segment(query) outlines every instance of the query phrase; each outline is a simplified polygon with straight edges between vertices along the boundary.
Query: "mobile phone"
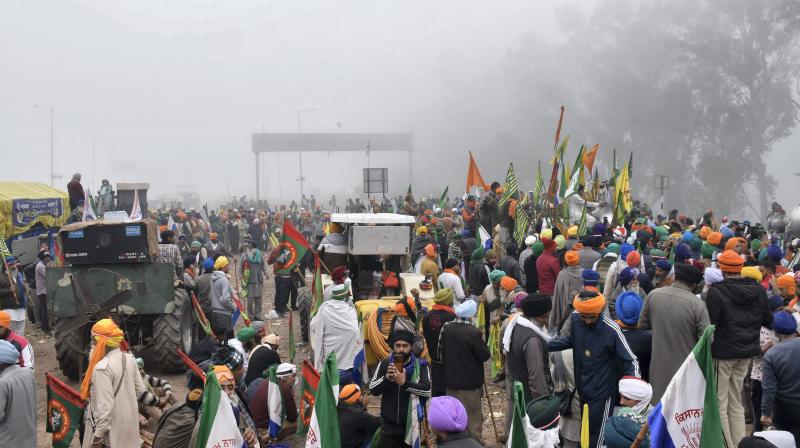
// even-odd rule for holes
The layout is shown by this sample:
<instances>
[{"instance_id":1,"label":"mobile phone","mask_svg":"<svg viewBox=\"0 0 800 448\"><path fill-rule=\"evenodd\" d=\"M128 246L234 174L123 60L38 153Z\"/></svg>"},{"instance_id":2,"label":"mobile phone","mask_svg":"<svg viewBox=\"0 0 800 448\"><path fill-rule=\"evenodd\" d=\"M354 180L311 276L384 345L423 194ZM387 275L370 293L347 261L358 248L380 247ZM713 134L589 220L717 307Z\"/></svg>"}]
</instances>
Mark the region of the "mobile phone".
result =
<instances>
[{"instance_id":1,"label":"mobile phone","mask_svg":"<svg viewBox=\"0 0 800 448\"><path fill-rule=\"evenodd\" d=\"M398 372L402 372L404 368L403 366L404 364L404 354L400 353L402 354L395 354L394 357L394 362L395 368Z\"/></svg>"}]
</instances>

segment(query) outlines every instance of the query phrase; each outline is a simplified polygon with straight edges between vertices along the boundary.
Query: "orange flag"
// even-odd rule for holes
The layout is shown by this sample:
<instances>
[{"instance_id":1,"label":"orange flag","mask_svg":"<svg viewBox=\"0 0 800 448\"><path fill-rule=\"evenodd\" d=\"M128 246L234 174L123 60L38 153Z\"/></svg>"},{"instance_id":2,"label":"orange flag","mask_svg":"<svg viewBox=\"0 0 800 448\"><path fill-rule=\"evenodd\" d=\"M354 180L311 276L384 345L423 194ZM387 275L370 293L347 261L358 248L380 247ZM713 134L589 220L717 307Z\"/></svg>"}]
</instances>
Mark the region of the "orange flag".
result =
<instances>
[{"instance_id":1,"label":"orange flag","mask_svg":"<svg viewBox=\"0 0 800 448\"><path fill-rule=\"evenodd\" d=\"M583 163L591 174L593 167L594 161L599 148L599 144L595 144L590 150L585 152L583 156Z\"/></svg>"},{"instance_id":2,"label":"orange flag","mask_svg":"<svg viewBox=\"0 0 800 448\"><path fill-rule=\"evenodd\" d=\"M480 172L472 154L470 150L469 155L470 156L468 169L466 185L466 191L469 192L472 187L478 187L488 191L489 187L490 186L485 183Z\"/></svg>"}]
</instances>

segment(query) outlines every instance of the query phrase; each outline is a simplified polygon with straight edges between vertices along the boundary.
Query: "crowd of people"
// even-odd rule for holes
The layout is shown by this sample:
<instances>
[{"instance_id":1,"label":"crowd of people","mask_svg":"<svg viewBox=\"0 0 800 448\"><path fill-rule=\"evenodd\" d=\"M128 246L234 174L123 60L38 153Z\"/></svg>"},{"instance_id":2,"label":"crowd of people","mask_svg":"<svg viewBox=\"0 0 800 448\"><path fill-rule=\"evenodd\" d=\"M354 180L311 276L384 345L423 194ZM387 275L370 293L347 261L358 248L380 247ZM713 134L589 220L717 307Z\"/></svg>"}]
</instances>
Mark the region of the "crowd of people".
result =
<instances>
[{"instance_id":1,"label":"crowd of people","mask_svg":"<svg viewBox=\"0 0 800 448\"><path fill-rule=\"evenodd\" d=\"M366 297L359 291L358 270L346 256L344 229L329 216L338 207L334 196L324 209L313 196L289 205L266 209L223 207L218 210L153 210L150 216L160 224L159 261L175 266L175 278L194 292L210 324L187 356L201 371L214 376L232 406L240 434L248 447L266 446L295 433L306 411L297 401L298 366L280 357L281 337L267 331L266 319L283 319L288 311L300 313L302 341L311 345L310 363L321 372L330 353L335 353L339 371L338 426L343 448L412 446L415 434L430 446L432 433L439 446L480 446L492 443L483 429L487 381L504 386L506 406L498 443L509 440L518 392L529 420L527 446L581 447L582 418L588 419L589 447L630 447L638 435L648 447L647 418L708 326L716 327L712 343L722 434L727 447L781 445L776 438L784 430L800 441L800 350L796 255L800 241L775 230L715 217L711 211L694 220L675 211L662 217L641 209L616 226L603 221L585 229L576 222L558 223L540 218L532 221L521 239L514 236L515 207L536 207L515 197L502 202L502 187L496 182L480 197L416 202L410 192L400 201L347 201L347 213L394 211L416 217L409 266L423 276L434 292L428 305L416 287L387 311L391 317L383 351L371 337L367 340L355 304ZM92 325L92 351L79 394L86 404L83 447L125 446L180 447L196 445L204 383L198 372L189 373L187 396L175 397L170 383L146 373L144 362L127 352L122 330L109 318ZM4 304L0 317L0 446L32 446L29 429L35 434L33 355L16 305ZM288 221L305 236L329 270L332 281L313 310L304 272L314 266L310 255L285 272L279 269L283 223ZM375 266L386 290L395 290L401 264L380 258ZM283 412L279 431L271 430L269 394L280 393ZM233 297L239 289L252 323L236 328L231 317L239 311ZM369 342L380 360L369 373L364 367L364 343ZM267 313L262 293L270 274L275 283L275 297ZM369 395L381 400L378 416L368 412ZM40 253L42 276L51 254ZM416 422L415 410L423 409L424 426ZM36 295L40 292L38 265L35 270ZM273 374L279 388L269 387Z\"/></svg>"}]
</instances>

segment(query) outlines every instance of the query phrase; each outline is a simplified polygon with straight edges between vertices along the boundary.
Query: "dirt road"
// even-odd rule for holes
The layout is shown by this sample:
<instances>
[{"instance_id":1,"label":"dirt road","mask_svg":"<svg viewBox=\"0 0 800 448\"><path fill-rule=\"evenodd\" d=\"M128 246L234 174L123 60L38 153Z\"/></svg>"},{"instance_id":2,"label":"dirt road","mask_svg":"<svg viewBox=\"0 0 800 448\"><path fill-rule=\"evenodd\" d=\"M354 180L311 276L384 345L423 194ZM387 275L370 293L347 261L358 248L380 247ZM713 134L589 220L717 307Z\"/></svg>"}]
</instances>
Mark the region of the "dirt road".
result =
<instances>
[{"instance_id":1,"label":"dirt road","mask_svg":"<svg viewBox=\"0 0 800 448\"><path fill-rule=\"evenodd\" d=\"M78 391L79 386L76 382L67 380L60 372L56 356L53 337L45 335L39 331L37 326L28 324L26 330L26 336L34 347L35 357L35 374L37 385L38 429L37 445L41 448L51 448L51 437L45 431L46 396L45 373L48 372L64 380ZM148 373L168 379L179 401L183 400L187 391L186 386L186 376L182 374L176 375L162 374L152 363L148 363L149 354L145 350L141 350L135 355L144 359ZM503 414L506 406L505 393L502 384L498 386L489 382L488 389L491 399L498 431L502 435L504 426ZM269 327L269 332L275 332L281 339L281 345L278 351L282 360L288 360L288 318L265 321ZM484 421L483 436L487 446L497 446L488 407L484 399L483 404ZM274 307L274 284L271 278L265 283L264 300L265 314ZM280 442L294 448L304 446L304 440L296 436ZM302 346L296 349L295 363L299 365L308 355L307 347ZM375 396L369 403L370 413L379 414L380 400ZM295 313L294 332L296 341L300 341L299 319ZM79 447L77 434L71 446ZM489 377L487 364L486 376Z\"/></svg>"}]
</instances>

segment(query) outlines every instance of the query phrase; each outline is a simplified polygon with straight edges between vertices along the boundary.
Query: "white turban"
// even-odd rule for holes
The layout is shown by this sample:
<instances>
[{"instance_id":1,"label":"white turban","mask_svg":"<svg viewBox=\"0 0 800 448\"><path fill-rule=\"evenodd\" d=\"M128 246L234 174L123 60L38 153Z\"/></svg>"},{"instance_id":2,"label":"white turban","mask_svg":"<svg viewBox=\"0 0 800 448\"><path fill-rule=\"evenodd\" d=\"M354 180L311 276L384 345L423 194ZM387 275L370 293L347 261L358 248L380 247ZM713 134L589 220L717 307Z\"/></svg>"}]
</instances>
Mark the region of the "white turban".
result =
<instances>
[{"instance_id":1,"label":"white turban","mask_svg":"<svg viewBox=\"0 0 800 448\"><path fill-rule=\"evenodd\" d=\"M280 378L280 377L284 377L296 373L297 369L295 365L290 363L281 363L278 367L276 371L276 376Z\"/></svg>"},{"instance_id":2,"label":"white turban","mask_svg":"<svg viewBox=\"0 0 800 448\"><path fill-rule=\"evenodd\" d=\"M704 281L706 285L710 285L723 281L723 276L721 270L717 268L707 268L704 272Z\"/></svg>"},{"instance_id":3,"label":"white turban","mask_svg":"<svg viewBox=\"0 0 800 448\"><path fill-rule=\"evenodd\" d=\"M474 300L468 299L456 307L455 312L458 317L463 318L470 318L474 316L477 310L477 304Z\"/></svg>"},{"instance_id":4,"label":"white turban","mask_svg":"<svg viewBox=\"0 0 800 448\"><path fill-rule=\"evenodd\" d=\"M652 397L652 388L650 384L639 378L627 376L619 381L619 392L622 396L639 402L632 408L638 413L643 414L650 404L650 401Z\"/></svg>"}]
</instances>

